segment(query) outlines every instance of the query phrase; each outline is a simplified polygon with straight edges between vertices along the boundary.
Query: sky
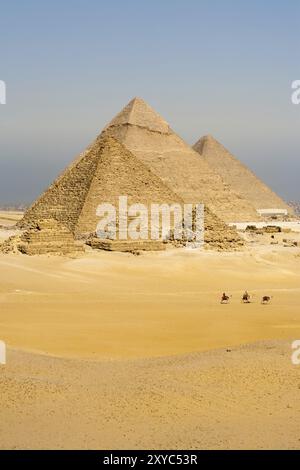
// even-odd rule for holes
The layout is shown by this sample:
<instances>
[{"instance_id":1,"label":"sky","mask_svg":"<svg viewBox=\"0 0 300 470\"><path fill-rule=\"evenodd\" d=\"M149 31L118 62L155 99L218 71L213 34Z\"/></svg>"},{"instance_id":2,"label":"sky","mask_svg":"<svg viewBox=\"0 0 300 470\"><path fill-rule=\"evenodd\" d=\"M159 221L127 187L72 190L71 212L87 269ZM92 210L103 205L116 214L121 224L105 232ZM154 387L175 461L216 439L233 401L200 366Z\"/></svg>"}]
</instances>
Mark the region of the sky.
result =
<instances>
[{"instance_id":1,"label":"sky","mask_svg":"<svg viewBox=\"0 0 300 470\"><path fill-rule=\"evenodd\" d=\"M141 97L166 119L174 130L191 145L203 135L211 134L266 182L286 200L300 200L300 189L298 178L300 171L299 137L300 105L291 104L292 82L300 78L299 58L300 4L299 0L273 1L251 0L86 0L0 1L0 79L6 82L6 105L0 105L0 203L29 203L46 188L63 168L89 144L109 121L135 96Z\"/></svg>"}]
</instances>

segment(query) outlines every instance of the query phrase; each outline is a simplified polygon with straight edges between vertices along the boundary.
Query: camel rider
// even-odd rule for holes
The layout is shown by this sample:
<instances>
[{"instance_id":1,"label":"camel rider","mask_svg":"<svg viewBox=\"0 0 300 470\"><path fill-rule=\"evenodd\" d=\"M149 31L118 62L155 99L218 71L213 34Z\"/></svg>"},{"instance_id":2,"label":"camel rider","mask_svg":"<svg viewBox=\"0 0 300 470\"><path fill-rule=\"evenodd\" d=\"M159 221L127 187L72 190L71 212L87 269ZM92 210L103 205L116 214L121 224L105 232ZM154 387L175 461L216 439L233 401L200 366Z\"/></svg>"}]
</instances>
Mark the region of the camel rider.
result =
<instances>
[{"instance_id":1,"label":"camel rider","mask_svg":"<svg viewBox=\"0 0 300 470\"><path fill-rule=\"evenodd\" d=\"M249 302L250 298L250 295L247 291L247 289L243 295L243 300L247 302Z\"/></svg>"},{"instance_id":2,"label":"camel rider","mask_svg":"<svg viewBox=\"0 0 300 470\"><path fill-rule=\"evenodd\" d=\"M221 300L224 301L228 300L228 297L225 292L223 292Z\"/></svg>"}]
</instances>

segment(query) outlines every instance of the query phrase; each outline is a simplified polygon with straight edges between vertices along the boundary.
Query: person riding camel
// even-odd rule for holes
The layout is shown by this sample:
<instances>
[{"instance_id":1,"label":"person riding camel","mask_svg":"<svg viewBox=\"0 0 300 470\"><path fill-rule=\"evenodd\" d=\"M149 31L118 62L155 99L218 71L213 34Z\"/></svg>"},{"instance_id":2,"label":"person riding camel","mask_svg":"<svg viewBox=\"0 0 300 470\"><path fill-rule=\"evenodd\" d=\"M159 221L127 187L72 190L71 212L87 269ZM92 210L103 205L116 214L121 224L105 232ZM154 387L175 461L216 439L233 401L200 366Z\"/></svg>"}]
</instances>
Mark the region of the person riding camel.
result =
<instances>
[{"instance_id":1,"label":"person riding camel","mask_svg":"<svg viewBox=\"0 0 300 470\"><path fill-rule=\"evenodd\" d=\"M228 303L229 301L229 297L224 291L221 298L221 303Z\"/></svg>"},{"instance_id":2,"label":"person riding camel","mask_svg":"<svg viewBox=\"0 0 300 470\"><path fill-rule=\"evenodd\" d=\"M243 295L242 299L244 303L250 303L250 295L247 290L246 290Z\"/></svg>"}]
</instances>

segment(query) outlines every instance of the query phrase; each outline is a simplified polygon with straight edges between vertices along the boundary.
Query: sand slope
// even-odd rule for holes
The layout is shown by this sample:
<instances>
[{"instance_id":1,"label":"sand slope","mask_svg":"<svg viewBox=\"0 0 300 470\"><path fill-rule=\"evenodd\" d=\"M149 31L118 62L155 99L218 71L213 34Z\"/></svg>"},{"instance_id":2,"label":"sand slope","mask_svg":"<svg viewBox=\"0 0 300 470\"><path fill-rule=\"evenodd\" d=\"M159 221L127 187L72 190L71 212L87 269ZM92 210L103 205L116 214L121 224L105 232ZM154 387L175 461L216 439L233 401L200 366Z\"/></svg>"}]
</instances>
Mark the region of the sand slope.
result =
<instances>
[{"instance_id":1,"label":"sand slope","mask_svg":"<svg viewBox=\"0 0 300 470\"><path fill-rule=\"evenodd\" d=\"M121 449L134 448L167 449L292 448L299 448L300 407L299 402L300 386L299 369L290 363L290 344L283 342L266 342L227 351L221 350L189 355L141 360L94 362L90 361L61 359L10 351L8 357L8 365L1 370L0 388L2 405L0 411L0 445L1 449L14 448L66 448Z\"/></svg>"},{"instance_id":2,"label":"sand slope","mask_svg":"<svg viewBox=\"0 0 300 470\"><path fill-rule=\"evenodd\" d=\"M281 248L281 251L256 247L248 252L224 254L176 250L159 253L149 253L136 257L130 254L121 253L93 252L76 259L57 257L28 257L24 255L0 255L0 315L1 337L9 346L45 352L61 356L112 358L145 357L184 353L222 347L260 340L289 338L294 335L300 336L300 279L298 249ZM254 294L255 304L241 305L240 297L245 288ZM224 290L233 295L230 305L220 305L220 295ZM270 306L260 306L260 298L265 294L275 296Z\"/></svg>"},{"instance_id":3,"label":"sand slope","mask_svg":"<svg viewBox=\"0 0 300 470\"><path fill-rule=\"evenodd\" d=\"M151 253L136 257L129 254L111 253L93 253L77 259L57 257L27 257L23 255L0 255L0 314L1 338L10 346L46 352L57 355L109 358L144 357L184 353L239 344L264 339L290 338L291 334L300 334L300 313L298 308L300 299L299 258L295 257L298 250L283 249L282 255L263 251L261 255L250 252L226 254L197 253L180 250L163 253ZM240 295L246 288L255 294L255 303L241 306ZM230 305L220 305L219 298L223 290L234 295ZM271 306L261 306L259 302L262 294L275 295Z\"/></svg>"},{"instance_id":4,"label":"sand slope","mask_svg":"<svg viewBox=\"0 0 300 470\"><path fill-rule=\"evenodd\" d=\"M291 341L300 338L300 297L299 248L256 246L244 252L220 253L177 250L135 256L123 253L88 253L77 258L13 255L0 255L0 337L9 346L7 364L0 367L0 448L103 448L114 449L139 448L299 448L300 405L300 366L291 365ZM245 305L240 304L240 295L246 288L255 295L253 304ZM230 305L220 305L219 298L223 289L233 295ZM274 295L271 305L262 306L259 299L264 294ZM238 346L246 343L255 343L249 346Z\"/></svg>"}]
</instances>

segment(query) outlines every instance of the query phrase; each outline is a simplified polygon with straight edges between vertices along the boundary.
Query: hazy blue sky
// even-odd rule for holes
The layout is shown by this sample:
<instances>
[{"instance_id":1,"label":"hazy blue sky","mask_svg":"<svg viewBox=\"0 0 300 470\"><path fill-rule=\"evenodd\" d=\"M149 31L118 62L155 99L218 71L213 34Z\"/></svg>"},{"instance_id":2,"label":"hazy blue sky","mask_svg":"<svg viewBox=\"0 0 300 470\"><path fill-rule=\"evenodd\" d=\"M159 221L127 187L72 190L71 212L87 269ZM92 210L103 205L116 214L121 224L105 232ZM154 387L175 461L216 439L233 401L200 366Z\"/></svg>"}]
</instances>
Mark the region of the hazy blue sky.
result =
<instances>
[{"instance_id":1,"label":"hazy blue sky","mask_svg":"<svg viewBox=\"0 0 300 470\"><path fill-rule=\"evenodd\" d=\"M279 1L209 0L113 0L21 1L0 2L0 79L7 83L7 105L0 105L0 202L31 201L101 130L108 121L134 96L141 96L165 118L177 132L191 144L204 134L210 133L253 169L285 198L300 200L298 176L300 171L299 139L300 107L291 103L291 81L300 79L299 54L300 24L300 2L296 0Z\"/></svg>"}]
</instances>

